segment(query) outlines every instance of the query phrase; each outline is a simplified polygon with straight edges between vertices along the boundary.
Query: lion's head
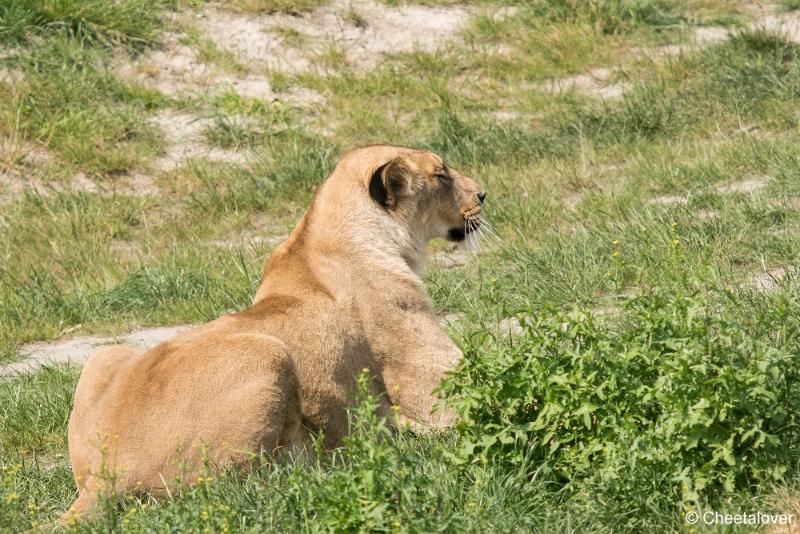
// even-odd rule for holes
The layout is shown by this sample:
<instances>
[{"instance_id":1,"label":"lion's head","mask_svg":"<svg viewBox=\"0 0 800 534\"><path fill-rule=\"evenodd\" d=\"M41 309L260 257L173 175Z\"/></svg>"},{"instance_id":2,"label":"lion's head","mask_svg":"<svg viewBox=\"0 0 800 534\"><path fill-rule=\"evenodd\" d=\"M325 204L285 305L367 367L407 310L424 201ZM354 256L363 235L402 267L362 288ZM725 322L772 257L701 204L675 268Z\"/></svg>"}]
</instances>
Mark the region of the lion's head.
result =
<instances>
[{"instance_id":1,"label":"lion's head","mask_svg":"<svg viewBox=\"0 0 800 534\"><path fill-rule=\"evenodd\" d=\"M482 187L450 166L439 156L432 152L401 147L380 147L380 153L369 176L368 189L371 198L391 217L408 226L413 227L423 242L438 236L458 243L481 227L482 205L487 195Z\"/></svg>"},{"instance_id":2,"label":"lion's head","mask_svg":"<svg viewBox=\"0 0 800 534\"><path fill-rule=\"evenodd\" d=\"M419 273L424 263L426 243L436 237L468 244L485 224L482 218L486 193L480 185L451 167L439 156L429 151L389 145L373 145L350 150L342 156L333 172L318 191L311 208L298 227L314 226L314 232L297 232L329 248L332 242L343 242L364 254L380 255L382 265L392 264L394 258Z\"/></svg>"}]
</instances>

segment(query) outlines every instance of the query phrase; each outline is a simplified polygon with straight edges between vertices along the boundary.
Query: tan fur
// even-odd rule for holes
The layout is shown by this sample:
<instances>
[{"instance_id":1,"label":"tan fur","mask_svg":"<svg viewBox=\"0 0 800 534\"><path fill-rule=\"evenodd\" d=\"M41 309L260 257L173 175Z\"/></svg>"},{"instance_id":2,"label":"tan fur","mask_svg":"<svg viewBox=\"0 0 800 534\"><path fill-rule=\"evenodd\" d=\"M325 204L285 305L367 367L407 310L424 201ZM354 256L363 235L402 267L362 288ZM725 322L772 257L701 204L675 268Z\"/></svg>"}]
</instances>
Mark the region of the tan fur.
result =
<instances>
[{"instance_id":1,"label":"tan fur","mask_svg":"<svg viewBox=\"0 0 800 534\"><path fill-rule=\"evenodd\" d=\"M449 168L434 153L393 146L370 146L347 152L317 193L312 204L290 236L270 257L252 307L243 312L227 315L144 352L126 345L99 350L86 364L78 384L68 430L70 457L80 495L62 520L90 509L101 490L167 492L177 475L192 480L202 472L204 458L216 469L244 462L258 453L302 452L308 445L308 431L324 433L326 447L338 446L347 429L346 409L352 402L358 372L367 367L375 378L376 392L383 395L385 413L395 404L405 419L420 425L439 427L451 423L451 414L431 414L436 400L432 393L445 372L453 368L462 354L439 326L420 278L428 239L447 236L449 230L478 224L483 193L479 185ZM384 203L370 196L370 184L384 188Z\"/></svg>"}]
</instances>

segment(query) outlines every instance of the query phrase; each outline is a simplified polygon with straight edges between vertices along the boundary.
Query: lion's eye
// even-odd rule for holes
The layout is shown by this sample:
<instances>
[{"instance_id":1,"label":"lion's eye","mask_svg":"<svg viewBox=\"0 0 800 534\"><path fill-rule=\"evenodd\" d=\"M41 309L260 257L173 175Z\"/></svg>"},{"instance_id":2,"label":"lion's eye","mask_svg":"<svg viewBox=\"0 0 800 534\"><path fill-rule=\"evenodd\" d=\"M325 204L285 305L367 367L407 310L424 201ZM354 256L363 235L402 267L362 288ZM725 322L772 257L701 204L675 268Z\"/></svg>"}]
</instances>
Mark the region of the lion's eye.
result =
<instances>
[{"instance_id":1,"label":"lion's eye","mask_svg":"<svg viewBox=\"0 0 800 534\"><path fill-rule=\"evenodd\" d=\"M447 182L451 181L451 177L445 172L441 171L434 174L439 179L443 181Z\"/></svg>"}]
</instances>

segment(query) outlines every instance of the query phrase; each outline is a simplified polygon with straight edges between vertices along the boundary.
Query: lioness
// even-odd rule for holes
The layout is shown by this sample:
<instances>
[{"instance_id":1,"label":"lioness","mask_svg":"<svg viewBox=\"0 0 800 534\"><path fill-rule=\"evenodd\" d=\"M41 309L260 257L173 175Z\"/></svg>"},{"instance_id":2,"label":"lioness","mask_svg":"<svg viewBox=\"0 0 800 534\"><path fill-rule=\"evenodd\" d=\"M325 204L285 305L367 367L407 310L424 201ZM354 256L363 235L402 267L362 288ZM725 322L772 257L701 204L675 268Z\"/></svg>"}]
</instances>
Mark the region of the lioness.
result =
<instances>
[{"instance_id":1,"label":"lioness","mask_svg":"<svg viewBox=\"0 0 800 534\"><path fill-rule=\"evenodd\" d=\"M62 520L92 507L104 485L118 491L164 491L178 475L197 476L205 459L218 469L246 460L261 452L302 451L308 444L308 431L323 432L326 448L339 444L348 427L346 408L352 402L356 377L362 368L369 368L387 413L393 405L413 424L439 427L449 424L450 414L431 414L436 400L432 393L446 371L454 368L462 353L438 325L421 280L427 242L437 236L460 242L480 227L484 191L477 183L455 171L433 152L394 146L368 146L345 153L289 237L273 252L264 269L263 278L251 308L215 320L144 352L126 345L100 350L86 363L78 383L68 429L70 459L80 495Z\"/></svg>"}]
</instances>

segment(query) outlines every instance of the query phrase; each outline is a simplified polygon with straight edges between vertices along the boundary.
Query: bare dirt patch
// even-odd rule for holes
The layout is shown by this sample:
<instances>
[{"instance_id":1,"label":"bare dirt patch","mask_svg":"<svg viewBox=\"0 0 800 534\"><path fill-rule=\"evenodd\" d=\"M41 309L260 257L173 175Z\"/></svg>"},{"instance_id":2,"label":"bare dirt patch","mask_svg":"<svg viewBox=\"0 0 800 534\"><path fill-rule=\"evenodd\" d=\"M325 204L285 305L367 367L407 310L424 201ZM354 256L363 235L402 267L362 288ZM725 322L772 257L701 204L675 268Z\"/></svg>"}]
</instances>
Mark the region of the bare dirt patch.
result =
<instances>
[{"instance_id":1,"label":"bare dirt patch","mask_svg":"<svg viewBox=\"0 0 800 534\"><path fill-rule=\"evenodd\" d=\"M726 40L740 30L717 26L693 28L689 37L685 42L641 51L651 57L658 56L673 56ZM746 26L746 30L763 30L780 33L792 42L800 43L800 15L794 12L784 13L776 13L772 5L759 8L756 12L756 20Z\"/></svg>"},{"instance_id":2,"label":"bare dirt patch","mask_svg":"<svg viewBox=\"0 0 800 534\"><path fill-rule=\"evenodd\" d=\"M292 73L321 70L321 58L332 50L341 51L350 63L358 67L371 67L381 63L385 54L413 51L417 49L431 51L445 43L465 24L469 11L462 7L432 7L413 5L390 7L378 2L366 0L336 0L330 4L300 16L279 13L267 15L250 15L227 12L216 7L209 7L196 12L186 12L179 17L182 23L199 29L221 50L233 55L239 62L238 69L229 69L203 61L198 50L187 44L187 37L178 31L166 35L162 47L132 62L127 58L120 59L118 72L170 96L192 93L220 94L232 91L244 97L265 100L283 100L303 106L321 102L323 97L309 89L293 88L286 92L274 92L266 73L270 70ZM280 33L293 32L303 44L301 50L292 46Z\"/></svg>"},{"instance_id":3,"label":"bare dirt patch","mask_svg":"<svg viewBox=\"0 0 800 534\"><path fill-rule=\"evenodd\" d=\"M223 239L211 241L211 244L218 247L226 248L255 247L265 245L271 248L276 247L287 239L289 235L260 235L253 232L242 231L234 234Z\"/></svg>"},{"instance_id":4,"label":"bare dirt patch","mask_svg":"<svg viewBox=\"0 0 800 534\"><path fill-rule=\"evenodd\" d=\"M288 238L287 228L279 221L271 217L261 214L252 216L248 224L243 227L232 230L218 239L209 243L215 246L225 248L258 247L265 244L272 249L278 246Z\"/></svg>"},{"instance_id":5,"label":"bare dirt patch","mask_svg":"<svg viewBox=\"0 0 800 534\"><path fill-rule=\"evenodd\" d=\"M775 291L780 288L787 278L795 278L797 271L795 267L787 266L789 267L779 266L765 269L767 270L751 273L747 281L747 285L757 291L764 293L770 293Z\"/></svg>"},{"instance_id":6,"label":"bare dirt patch","mask_svg":"<svg viewBox=\"0 0 800 534\"><path fill-rule=\"evenodd\" d=\"M242 164L247 163L247 155L242 152L228 150L207 146L204 137L204 133L211 124L211 119L196 116L189 113L171 110L164 110L152 119L152 123L159 127L165 136L166 148L166 154L155 161L155 166L161 170L171 170L186 160L201 157L215 161Z\"/></svg>"},{"instance_id":7,"label":"bare dirt patch","mask_svg":"<svg viewBox=\"0 0 800 534\"><path fill-rule=\"evenodd\" d=\"M533 318L531 317L523 316L522 321L517 317L508 317L501 320L497 323L497 330L500 335L504 337L515 337L524 335L526 331L526 326L530 326L533 325Z\"/></svg>"},{"instance_id":8,"label":"bare dirt patch","mask_svg":"<svg viewBox=\"0 0 800 534\"><path fill-rule=\"evenodd\" d=\"M5 137L0 140L0 164L8 167L25 165L30 166L51 163L55 161L55 156L42 146L21 140L15 137Z\"/></svg>"},{"instance_id":9,"label":"bare dirt patch","mask_svg":"<svg viewBox=\"0 0 800 534\"><path fill-rule=\"evenodd\" d=\"M25 168L20 169L8 170L0 170L0 205L7 204L20 199L28 192L44 197L48 196L54 193L97 193L102 191L98 184L83 173L78 173L66 182L44 182L38 178L32 170Z\"/></svg>"},{"instance_id":10,"label":"bare dirt patch","mask_svg":"<svg viewBox=\"0 0 800 534\"><path fill-rule=\"evenodd\" d=\"M0 67L0 83L11 85L21 84L24 80L24 76L22 72L18 70L5 67Z\"/></svg>"},{"instance_id":11,"label":"bare dirt patch","mask_svg":"<svg viewBox=\"0 0 800 534\"><path fill-rule=\"evenodd\" d=\"M651 199L648 203L653 205L670 206L675 206L679 205L683 206L688 204L688 198L682 196L672 195L664 195Z\"/></svg>"},{"instance_id":12,"label":"bare dirt patch","mask_svg":"<svg viewBox=\"0 0 800 534\"><path fill-rule=\"evenodd\" d=\"M715 210L711 209L705 209L698 211L696 215L699 219L707 221L711 221L715 220L719 218L719 214Z\"/></svg>"},{"instance_id":13,"label":"bare dirt patch","mask_svg":"<svg viewBox=\"0 0 800 534\"><path fill-rule=\"evenodd\" d=\"M678 43L651 48L643 48L638 50L643 56L656 59L655 58L675 56L689 52L714 43L726 40L729 36L729 29L722 27L699 27L692 30L688 38Z\"/></svg>"},{"instance_id":14,"label":"bare dirt patch","mask_svg":"<svg viewBox=\"0 0 800 534\"><path fill-rule=\"evenodd\" d=\"M765 176L753 176L741 180L721 185L716 187L716 191L721 194L738 193L752 194L765 187L771 179Z\"/></svg>"},{"instance_id":15,"label":"bare dirt patch","mask_svg":"<svg viewBox=\"0 0 800 534\"><path fill-rule=\"evenodd\" d=\"M767 31L776 32L784 36L792 42L800 44L800 16L797 12L779 13L769 13L749 27L753 29L763 29Z\"/></svg>"},{"instance_id":16,"label":"bare dirt patch","mask_svg":"<svg viewBox=\"0 0 800 534\"><path fill-rule=\"evenodd\" d=\"M36 343L24 346L19 352L24 356L20 361L0 367L0 377L10 377L33 372L45 366L62 365L81 365L100 348L104 346L121 343L129 343L144 349L150 348L183 332L195 325L178 325L144 329L117 336L83 336L61 341L42 343Z\"/></svg>"},{"instance_id":17,"label":"bare dirt patch","mask_svg":"<svg viewBox=\"0 0 800 534\"><path fill-rule=\"evenodd\" d=\"M606 68L595 68L587 73L554 80L542 86L542 89L551 93L559 93L570 90L575 90L584 94L607 100L613 100L621 98L629 85L617 82L613 80L614 74L613 70Z\"/></svg>"},{"instance_id":18,"label":"bare dirt patch","mask_svg":"<svg viewBox=\"0 0 800 534\"><path fill-rule=\"evenodd\" d=\"M20 176L7 170L0 169L0 205L7 204L20 196L24 191L26 187L25 182Z\"/></svg>"},{"instance_id":19,"label":"bare dirt patch","mask_svg":"<svg viewBox=\"0 0 800 534\"><path fill-rule=\"evenodd\" d=\"M2 139L0 143L0 205L9 203L19 199L27 192L46 197L54 193L97 193L105 195L124 194L138 196L152 195L159 192L152 177L137 172L115 174L107 179L96 181L85 173L79 172L65 180L46 180L48 170L58 166L60 161L59 157L45 148L37 144L9 139Z\"/></svg>"},{"instance_id":20,"label":"bare dirt patch","mask_svg":"<svg viewBox=\"0 0 800 534\"><path fill-rule=\"evenodd\" d=\"M788 489L780 489L766 499L766 502L771 509L776 510L783 514L791 515L791 519L788 524L773 524L762 530L768 534L797 534L800 530L800 496L796 490Z\"/></svg>"},{"instance_id":21,"label":"bare dirt patch","mask_svg":"<svg viewBox=\"0 0 800 534\"><path fill-rule=\"evenodd\" d=\"M284 44L283 40L271 30L280 24L292 22L296 17L281 14L256 16L231 13L210 7L201 13L197 21L206 34L221 48L232 53L244 63L256 63L266 68L280 70L286 72L296 72L307 70L310 64L309 60L298 50Z\"/></svg>"},{"instance_id":22,"label":"bare dirt patch","mask_svg":"<svg viewBox=\"0 0 800 534\"><path fill-rule=\"evenodd\" d=\"M341 50L355 67L368 68L380 63L384 55L419 50L432 51L449 41L466 23L469 11L461 6L441 7L423 6L410 4L397 7L390 7L378 2L365 0L335 0L331 3L298 17L284 14L249 16L226 13L215 9L204 11L201 26L220 48L233 53L244 62L255 62L267 68L290 72L306 71L315 68L315 57L331 47ZM312 50L311 54L304 53L286 44L275 32L288 28L304 40L304 49Z\"/></svg>"},{"instance_id":23,"label":"bare dirt patch","mask_svg":"<svg viewBox=\"0 0 800 534\"><path fill-rule=\"evenodd\" d=\"M109 196L120 194L138 196L154 195L160 192L151 177L143 174L128 174L115 176L112 183L95 181L84 173L77 173L68 180L64 181L52 181L46 182L37 177L35 170L25 167L17 169L0 169L0 205L8 204L21 199L27 192L43 197L47 197L55 193L93 193Z\"/></svg>"},{"instance_id":24,"label":"bare dirt patch","mask_svg":"<svg viewBox=\"0 0 800 534\"><path fill-rule=\"evenodd\" d=\"M435 268L446 269L452 268L464 265L471 261L474 256L465 247L454 244L450 244L448 247L442 250L436 250L431 253L428 258L428 263Z\"/></svg>"},{"instance_id":25,"label":"bare dirt patch","mask_svg":"<svg viewBox=\"0 0 800 534\"><path fill-rule=\"evenodd\" d=\"M19 49L0 47L0 83L11 85L14 85L23 81L24 77L23 73L19 70L12 67L9 60L13 58L19 53Z\"/></svg>"},{"instance_id":26,"label":"bare dirt patch","mask_svg":"<svg viewBox=\"0 0 800 534\"><path fill-rule=\"evenodd\" d=\"M155 182L153 177L145 174L137 173L132 173L119 178L115 184L117 192L141 197L159 194L161 191Z\"/></svg>"},{"instance_id":27,"label":"bare dirt patch","mask_svg":"<svg viewBox=\"0 0 800 534\"><path fill-rule=\"evenodd\" d=\"M568 194L564 199L564 204L566 208L572 211L576 210L584 200L586 195L583 191L576 191Z\"/></svg>"},{"instance_id":28,"label":"bare dirt patch","mask_svg":"<svg viewBox=\"0 0 800 534\"><path fill-rule=\"evenodd\" d=\"M500 110L498 111L494 111L490 113L490 116L496 120L501 121L511 121L516 120L521 117L518 112L506 110Z\"/></svg>"},{"instance_id":29,"label":"bare dirt patch","mask_svg":"<svg viewBox=\"0 0 800 534\"><path fill-rule=\"evenodd\" d=\"M613 70L608 68L594 68L588 72L552 81L541 86L542 90L552 93L558 93L572 89L587 95L607 100L620 99L630 85L613 80ZM654 58L677 55L727 40L739 30L716 26L692 28L688 39L679 43L653 48L637 50L644 56ZM756 20L747 26L747 30L764 30L781 34L791 41L800 44L800 14L794 12L784 13L776 13L774 7L768 6L759 9Z\"/></svg>"},{"instance_id":30,"label":"bare dirt patch","mask_svg":"<svg viewBox=\"0 0 800 534\"><path fill-rule=\"evenodd\" d=\"M524 334L524 329L521 323L518 318L514 317L503 318L498 324L497 327L501 335L505 337L512 336L519 336Z\"/></svg>"},{"instance_id":31,"label":"bare dirt patch","mask_svg":"<svg viewBox=\"0 0 800 534\"><path fill-rule=\"evenodd\" d=\"M439 320L440 325L445 326L452 326L458 324L466 319L466 314L462 312L453 312L440 317Z\"/></svg>"},{"instance_id":32,"label":"bare dirt patch","mask_svg":"<svg viewBox=\"0 0 800 534\"><path fill-rule=\"evenodd\" d=\"M179 96L183 94L208 94L215 95L234 93L245 98L272 101L285 101L301 106L311 105L322 101L322 97L316 92L303 88L292 88L288 91L279 93L273 90L270 82L263 71L233 73L216 66L201 61L197 50L181 42L181 34L173 33L166 36L161 49L156 50L132 62L121 60L117 70L122 76L131 78L168 96Z\"/></svg>"}]
</instances>

